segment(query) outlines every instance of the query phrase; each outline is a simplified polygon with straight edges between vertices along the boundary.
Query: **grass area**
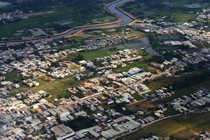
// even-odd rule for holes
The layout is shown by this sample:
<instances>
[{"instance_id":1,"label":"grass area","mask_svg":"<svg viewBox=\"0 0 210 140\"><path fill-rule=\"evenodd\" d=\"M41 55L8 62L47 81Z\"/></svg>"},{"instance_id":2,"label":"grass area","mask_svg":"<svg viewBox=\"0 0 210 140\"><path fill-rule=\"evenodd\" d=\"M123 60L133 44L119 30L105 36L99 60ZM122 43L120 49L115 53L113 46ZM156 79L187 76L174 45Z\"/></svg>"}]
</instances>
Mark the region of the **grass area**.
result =
<instances>
[{"instance_id":1,"label":"grass area","mask_svg":"<svg viewBox=\"0 0 210 140\"><path fill-rule=\"evenodd\" d=\"M125 9L123 10L127 11L136 17L142 19L140 18L149 17L155 19L159 19L165 16L167 16L170 21L178 23L182 23L193 20L196 16L196 12L197 12L202 9L200 8L187 8L186 5L188 4L192 4L192 2L188 0L182 1L179 4L178 2L173 0L169 2L165 0L150 1L142 0L136 0L135 2L131 2L122 7ZM199 3L201 6L202 7L206 7L206 4L203 2L199 2ZM163 3L165 2L172 3L168 5ZM196 3L196 2L197 1L193 2ZM172 6L174 7L169 7Z\"/></svg>"},{"instance_id":2,"label":"grass area","mask_svg":"<svg viewBox=\"0 0 210 140\"><path fill-rule=\"evenodd\" d=\"M5 75L6 79L4 80L8 81L15 82L22 79L22 77L18 75L18 73L14 71L10 72Z\"/></svg>"},{"instance_id":3,"label":"grass area","mask_svg":"<svg viewBox=\"0 0 210 140\"><path fill-rule=\"evenodd\" d=\"M40 90L44 90L50 93L51 93L52 96L48 99L51 100L57 98L61 98L71 94L67 91L68 88L76 86L80 84L80 81L76 81L73 77L74 76L71 76L66 78L60 79L59 79L51 81L45 81L44 77L42 77L34 80L40 83L40 86L31 88L23 85L22 84L21 88L13 90L12 93L14 94L25 91L30 90L35 92Z\"/></svg>"},{"instance_id":4,"label":"grass area","mask_svg":"<svg viewBox=\"0 0 210 140\"><path fill-rule=\"evenodd\" d=\"M190 139L194 138L197 133L198 132L202 131L206 131L210 129L210 112L206 113L198 114L192 114L184 115L169 119L161 121L157 123L151 125L143 129L119 139L120 140L128 140L126 139L132 140L136 140L140 138L141 137L145 137L151 134L155 134L162 137L174 136L177 139Z\"/></svg>"}]
</instances>

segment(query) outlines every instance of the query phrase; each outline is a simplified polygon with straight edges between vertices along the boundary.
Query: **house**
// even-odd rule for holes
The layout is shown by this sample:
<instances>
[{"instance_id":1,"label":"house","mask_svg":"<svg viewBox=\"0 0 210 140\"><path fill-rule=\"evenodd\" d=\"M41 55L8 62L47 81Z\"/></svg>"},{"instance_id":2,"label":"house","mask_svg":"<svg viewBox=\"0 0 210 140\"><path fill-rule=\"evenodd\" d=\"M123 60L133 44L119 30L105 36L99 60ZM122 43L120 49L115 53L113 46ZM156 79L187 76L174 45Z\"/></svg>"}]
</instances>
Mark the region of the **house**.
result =
<instances>
[{"instance_id":1,"label":"house","mask_svg":"<svg viewBox=\"0 0 210 140\"><path fill-rule=\"evenodd\" d=\"M76 112L74 115L77 117L81 116L86 117L87 115L88 114L84 111L79 111L80 112Z\"/></svg>"},{"instance_id":2,"label":"house","mask_svg":"<svg viewBox=\"0 0 210 140\"><path fill-rule=\"evenodd\" d=\"M154 68L159 69L163 69L164 66L160 64L155 62L151 62L150 65L151 66Z\"/></svg>"},{"instance_id":3,"label":"house","mask_svg":"<svg viewBox=\"0 0 210 140\"><path fill-rule=\"evenodd\" d=\"M75 135L75 132L70 128L63 124L61 124L56 126L55 126L50 129L54 134L56 139L57 140L65 140L69 138L70 138Z\"/></svg>"},{"instance_id":4,"label":"house","mask_svg":"<svg viewBox=\"0 0 210 140\"><path fill-rule=\"evenodd\" d=\"M20 88L20 85L18 84L13 84L12 86L15 88Z\"/></svg>"},{"instance_id":5,"label":"house","mask_svg":"<svg viewBox=\"0 0 210 140\"><path fill-rule=\"evenodd\" d=\"M136 67L133 68L132 68L128 71L127 75L130 76L132 76L140 73L144 71L143 70Z\"/></svg>"}]
</instances>

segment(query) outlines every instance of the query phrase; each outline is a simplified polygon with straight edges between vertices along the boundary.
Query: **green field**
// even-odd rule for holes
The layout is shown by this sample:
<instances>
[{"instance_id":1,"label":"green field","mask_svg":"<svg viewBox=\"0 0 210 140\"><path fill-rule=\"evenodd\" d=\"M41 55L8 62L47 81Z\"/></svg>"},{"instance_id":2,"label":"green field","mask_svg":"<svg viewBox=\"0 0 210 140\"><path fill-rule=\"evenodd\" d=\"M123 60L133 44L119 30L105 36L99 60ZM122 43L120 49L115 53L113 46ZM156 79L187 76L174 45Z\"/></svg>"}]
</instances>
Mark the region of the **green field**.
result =
<instances>
[{"instance_id":1,"label":"green field","mask_svg":"<svg viewBox=\"0 0 210 140\"><path fill-rule=\"evenodd\" d=\"M130 13L136 17L141 19L142 18L147 17L155 19L159 19L165 16L167 16L169 21L175 22L178 23L182 23L193 20L196 16L196 12L197 12L203 8L209 7L210 6L208 2L192 1L196 4L199 3L199 7L197 8L187 8L186 5L194 4L189 0L184 0L177 2L179 1L174 0L170 1L162 0L153 1L149 0L136 0L135 2L131 2L127 4L124 6L123 7L124 10ZM170 3L168 4L164 4L164 2L166 3Z\"/></svg>"},{"instance_id":2,"label":"green field","mask_svg":"<svg viewBox=\"0 0 210 140\"><path fill-rule=\"evenodd\" d=\"M161 137L167 137L172 136L180 140L186 140L194 138L197 133L201 131L206 131L210 129L210 112L206 113L198 114L192 114L184 115L169 119L161 121L157 123L150 125L147 127L132 134L126 136L122 138L119 138L119 140L128 140L126 139L133 140L137 140L142 137L147 137L148 135L155 134Z\"/></svg>"}]
</instances>

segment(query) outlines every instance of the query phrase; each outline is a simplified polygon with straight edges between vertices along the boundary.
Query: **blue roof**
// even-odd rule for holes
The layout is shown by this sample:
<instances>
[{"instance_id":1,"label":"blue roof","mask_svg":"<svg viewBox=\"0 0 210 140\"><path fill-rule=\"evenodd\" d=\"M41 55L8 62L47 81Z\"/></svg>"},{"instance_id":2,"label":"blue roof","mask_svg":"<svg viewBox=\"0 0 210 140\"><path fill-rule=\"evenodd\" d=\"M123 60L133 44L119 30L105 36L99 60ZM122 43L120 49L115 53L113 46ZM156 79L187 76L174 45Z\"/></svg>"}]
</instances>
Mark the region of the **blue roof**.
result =
<instances>
[{"instance_id":1,"label":"blue roof","mask_svg":"<svg viewBox=\"0 0 210 140\"><path fill-rule=\"evenodd\" d=\"M132 76L138 74L143 70L139 69L131 72L129 72L127 74L128 76Z\"/></svg>"}]
</instances>

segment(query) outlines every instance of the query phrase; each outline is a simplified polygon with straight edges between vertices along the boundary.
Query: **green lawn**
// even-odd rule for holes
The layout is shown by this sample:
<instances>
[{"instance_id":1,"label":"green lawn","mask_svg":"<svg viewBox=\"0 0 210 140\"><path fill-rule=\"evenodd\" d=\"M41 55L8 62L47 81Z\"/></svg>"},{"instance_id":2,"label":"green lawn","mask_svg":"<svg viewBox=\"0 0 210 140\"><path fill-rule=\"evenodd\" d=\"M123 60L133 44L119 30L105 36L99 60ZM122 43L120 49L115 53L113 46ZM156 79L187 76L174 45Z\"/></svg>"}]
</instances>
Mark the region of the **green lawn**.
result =
<instances>
[{"instance_id":1,"label":"green lawn","mask_svg":"<svg viewBox=\"0 0 210 140\"><path fill-rule=\"evenodd\" d=\"M165 137L172 136L172 135L177 139L186 139L186 140L194 138L196 133L202 131L206 131L210 129L210 112L206 113L200 114L192 114L184 115L169 119L161 121L157 123L151 125L147 127L132 134L126 136L122 138L119 138L119 140L128 140L126 139L133 140L137 140L142 137L145 137L151 134L155 134L161 137Z\"/></svg>"}]
</instances>

